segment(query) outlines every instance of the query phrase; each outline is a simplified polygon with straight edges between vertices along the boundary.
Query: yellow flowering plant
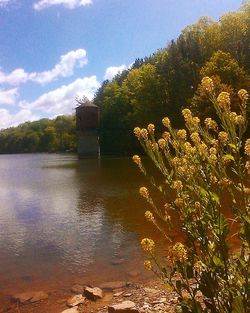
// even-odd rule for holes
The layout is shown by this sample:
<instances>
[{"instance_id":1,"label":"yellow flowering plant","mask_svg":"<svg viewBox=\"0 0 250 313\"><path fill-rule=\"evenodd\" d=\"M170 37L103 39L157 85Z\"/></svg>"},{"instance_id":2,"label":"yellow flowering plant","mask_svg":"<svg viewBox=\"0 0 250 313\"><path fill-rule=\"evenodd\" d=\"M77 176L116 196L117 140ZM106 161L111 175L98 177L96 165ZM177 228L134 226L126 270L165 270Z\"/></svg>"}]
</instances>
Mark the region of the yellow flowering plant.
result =
<instances>
[{"instance_id":1,"label":"yellow flowering plant","mask_svg":"<svg viewBox=\"0 0 250 313\"><path fill-rule=\"evenodd\" d=\"M149 255L149 259L144 263L146 268L155 272L167 286L175 290L179 297L179 302L176 308L179 312L188 313L248 313L250 308L250 214L250 139L244 140L244 134L247 128L247 108L249 96L246 90L239 90L238 95L241 102L238 112L232 112L230 94L223 92L218 95L215 94L212 78L206 77L202 81L202 86L213 104L221 124L208 117L202 123L188 108L182 111L185 123L186 129L177 130L172 127L170 119L166 117L162 120L166 130L158 140L155 137L155 128L152 123L146 128L141 129L137 126L134 132L145 151L160 172L160 183L149 174L138 155L132 158L143 174L150 178L153 187L162 193L167 202L162 208L155 204L149 190L145 187L140 187L140 193L152 209L146 211L145 217L160 230L168 241L168 254L166 258L160 257L156 250L154 240L145 237L141 243L143 248ZM179 217L180 226L183 236L183 242L175 242L171 235L171 214ZM230 205L230 212L226 212L224 207L223 196ZM237 242L238 248L233 250L230 244L233 237Z\"/></svg>"}]
</instances>

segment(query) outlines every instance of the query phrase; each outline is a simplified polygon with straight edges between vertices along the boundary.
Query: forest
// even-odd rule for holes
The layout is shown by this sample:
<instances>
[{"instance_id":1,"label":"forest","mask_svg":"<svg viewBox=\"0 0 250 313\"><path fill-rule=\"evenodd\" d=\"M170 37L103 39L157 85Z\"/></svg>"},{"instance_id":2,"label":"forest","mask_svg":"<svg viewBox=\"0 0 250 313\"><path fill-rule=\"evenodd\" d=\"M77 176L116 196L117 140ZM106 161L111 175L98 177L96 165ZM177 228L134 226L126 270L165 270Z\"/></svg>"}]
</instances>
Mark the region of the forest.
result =
<instances>
[{"instance_id":1,"label":"forest","mask_svg":"<svg viewBox=\"0 0 250 313\"><path fill-rule=\"evenodd\" d=\"M129 154L137 149L136 142L132 132L135 126L144 127L150 122L155 124L157 129L162 128L161 117L168 116L173 122L175 127L182 127L181 109L188 106L200 117L209 116L214 117L213 107L200 87L200 82L203 76L211 76L215 84L216 92L225 91L230 92L235 110L237 110L237 99L236 94L240 87L250 91L250 5L245 3L239 11L227 13L216 22L206 17L201 18L198 22L185 28L177 39L170 42L166 48L159 50L152 55L143 59L137 59L129 70L125 71L118 75L111 81L104 81L101 87L96 94L93 102L100 107L101 113L100 142L103 154Z\"/></svg>"},{"instance_id":2,"label":"forest","mask_svg":"<svg viewBox=\"0 0 250 313\"><path fill-rule=\"evenodd\" d=\"M130 68L117 75L110 81L104 81L93 99L94 103L100 108L101 122L99 131L101 151L102 155L129 155L138 150L139 146L133 134L134 126L144 127L150 122L155 124L162 131L161 121L164 116L168 116L172 121L175 127L180 127L184 124L181 115L181 109L188 106L200 117L209 116L214 117L215 113L212 106L200 87L200 82L203 76L209 76L214 80L216 92L225 91L230 93L234 110L237 112L237 91L242 88L250 91L250 5L248 1L238 11L225 14L217 22L207 17L203 17L196 23L185 28L176 40L172 40L165 48L160 49L150 56L136 60ZM75 151L76 146L74 118L70 116L60 116L53 120L45 119L34 122L27 122L15 128L0 131L0 153L55 151Z\"/></svg>"},{"instance_id":3,"label":"forest","mask_svg":"<svg viewBox=\"0 0 250 313\"><path fill-rule=\"evenodd\" d=\"M76 151L76 141L75 116L59 116L54 119L46 119L46 118L31 122L26 122L16 127L13 127L0 131L0 153L12 153L55 152L71 152Z\"/></svg>"}]
</instances>

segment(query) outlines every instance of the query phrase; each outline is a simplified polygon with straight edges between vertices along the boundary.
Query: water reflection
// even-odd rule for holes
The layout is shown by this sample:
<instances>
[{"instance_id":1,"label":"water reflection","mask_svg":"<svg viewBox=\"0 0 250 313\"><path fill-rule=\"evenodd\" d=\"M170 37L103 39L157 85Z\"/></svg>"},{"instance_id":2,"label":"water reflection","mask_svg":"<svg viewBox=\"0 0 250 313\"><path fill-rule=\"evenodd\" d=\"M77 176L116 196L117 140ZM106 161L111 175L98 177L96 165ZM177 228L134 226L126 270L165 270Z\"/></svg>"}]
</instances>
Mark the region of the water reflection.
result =
<instances>
[{"instance_id":1,"label":"water reflection","mask_svg":"<svg viewBox=\"0 0 250 313\"><path fill-rule=\"evenodd\" d=\"M55 287L59 284L69 283L76 277L86 280L97 279L102 280L109 278L121 279L125 277L129 268L134 268L135 264L141 267L140 258L139 237L144 235L145 231L149 226L143 220L144 204L138 196L137 191L142 179L129 159L104 159L99 162L95 160L84 160L78 161L75 156L61 155L35 154L37 155L18 155L0 156L0 174L2 178L0 182L0 247L1 251L0 260L0 266L1 288L9 291L25 289L32 284L45 285L51 284Z\"/></svg>"}]
</instances>

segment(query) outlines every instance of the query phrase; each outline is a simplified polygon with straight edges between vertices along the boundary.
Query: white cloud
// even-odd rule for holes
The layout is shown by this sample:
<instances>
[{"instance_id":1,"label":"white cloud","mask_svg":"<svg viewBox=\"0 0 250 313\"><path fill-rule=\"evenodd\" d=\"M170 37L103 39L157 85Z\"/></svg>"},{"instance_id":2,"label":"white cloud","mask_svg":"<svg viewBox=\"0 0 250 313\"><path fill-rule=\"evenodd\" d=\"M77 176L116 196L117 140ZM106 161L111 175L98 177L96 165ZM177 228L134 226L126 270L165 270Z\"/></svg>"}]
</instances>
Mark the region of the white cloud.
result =
<instances>
[{"instance_id":1,"label":"white cloud","mask_svg":"<svg viewBox=\"0 0 250 313\"><path fill-rule=\"evenodd\" d=\"M36 72L28 73L23 69L16 69L8 74L5 73L0 70L0 83L5 84L14 85L18 85L25 82L30 81L36 82L40 84L45 84L50 82L56 79L61 76L62 77L67 77L73 75L75 67L82 67L87 63L86 50L82 49L76 49L78 50L71 51L64 55L60 56L60 62L54 66L51 70L42 72Z\"/></svg>"},{"instance_id":2,"label":"white cloud","mask_svg":"<svg viewBox=\"0 0 250 313\"><path fill-rule=\"evenodd\" d=\"M112 80L117 74L122 72L123 70L127 69L127 66L123 64L124 65L118 66L111 66L106 69L104 77L105 80Z\"/></svg>"},{"instance_id":3,"label":"white cloud","mask_svg":"<svg viewBox=\"0 0 250 313\"><path fill-rule=\"evenodd\" d=\"M4 109L0 109L0 129L16 126L27 121L31 121L39 119L39 117L32 114L31 110L25 109L23 109L18 112L14 114L11 114L8 110Z\"/></svg>"},{"instance_id":4,"label":"white cloud","mask_svg":"<svg viewBox=\"0 0 250 313\"><path fill-rule=\"evenodd\" d=\"M62 5L66 8L69 9L73 9L78 7L85 6L91 4L92 4L92 0L40 0L33 5L33 8L38 11L45 9L52 6L58 5Z\"/></svg>"},{"instance_id":5,"label":"white cloud","mask_svg":"<svg viewBox=\"0 0 250 313\"><path fill-rule=\"evenodd\" d=\"M59 88L51 91L40 96L39 98L32 102L23 101L19 103L20 107L31 110L38 110L51 114L49 115L67 114L72 113L72 110L75 106L75 97L84 95L91 99L98 88L99 88L100 84L97 80L96 76L89 77L79 78L70 84L62 86Z\"/></svg>"},{"instance_id":6,"label":"white cloud","mask_svg":"<svg viewBox=\"0 0 250 313\"><path fill-rule=\"evenodd\" d=\"M3 7L7 6L10 2L12 0L0 0L0 8Z\"/></svg>"},{"instance_id":7,"label":"white cloud","mask_svg":"<svg viewBox=\"0 0 250 313\"><path fill-rule=\"evenodd\" d=\"M0 89L0 104L7 105L11 105L15 104L17 96L18 96L18 89L16 88L11 88L13 89L3 90Z\"/></svg>"}]
</instances>

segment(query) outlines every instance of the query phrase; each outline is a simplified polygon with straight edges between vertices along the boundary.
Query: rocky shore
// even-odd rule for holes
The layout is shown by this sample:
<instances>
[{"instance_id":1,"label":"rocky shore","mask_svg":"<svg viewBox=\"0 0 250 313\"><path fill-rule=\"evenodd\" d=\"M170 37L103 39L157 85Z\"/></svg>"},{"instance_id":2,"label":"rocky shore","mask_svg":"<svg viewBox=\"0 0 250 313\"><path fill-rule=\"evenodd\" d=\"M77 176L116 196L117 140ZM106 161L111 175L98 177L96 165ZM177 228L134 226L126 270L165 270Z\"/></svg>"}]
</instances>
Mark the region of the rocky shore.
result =
<instances>
[{"instance_id":1,"label":"rocky shore","mask_svg":"<svg viewBox=\"0 0 250 313\"><path fill-rule=\"evenodd\" d=\"M33 291L6 296L0 294L0 313L77 313L131 313L156 312L161 313L165 312L172 313L177 302L177 295L168 290L157 281L149 281L145 283L138 283L122 281L103 282L100 286L77 284L68 289L47 292L43 291Z\"/></svg>"}]
</instances>

